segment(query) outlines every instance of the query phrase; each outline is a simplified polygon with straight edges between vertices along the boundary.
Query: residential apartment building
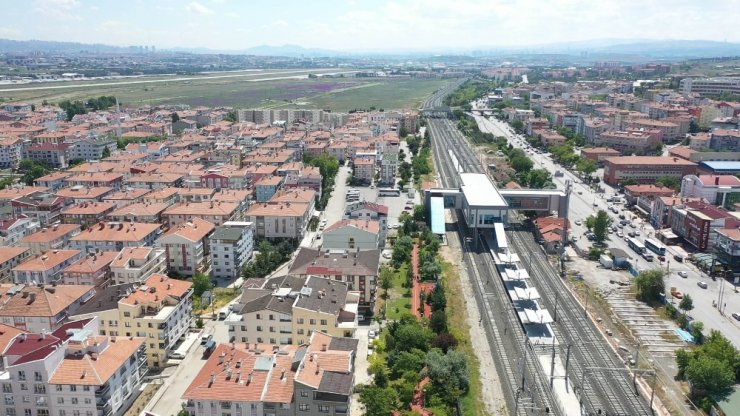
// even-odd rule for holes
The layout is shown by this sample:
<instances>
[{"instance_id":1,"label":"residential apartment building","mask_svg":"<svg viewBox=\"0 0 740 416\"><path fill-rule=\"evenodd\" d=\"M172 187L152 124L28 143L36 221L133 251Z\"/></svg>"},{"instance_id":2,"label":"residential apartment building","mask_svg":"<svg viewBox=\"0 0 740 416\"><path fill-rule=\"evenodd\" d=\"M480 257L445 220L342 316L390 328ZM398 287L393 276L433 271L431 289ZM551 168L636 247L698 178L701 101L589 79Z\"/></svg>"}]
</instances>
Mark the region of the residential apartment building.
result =
<instances>
[{"instance_id":1,"label":"residential apartment building","mask_svg":"<svg viewBox=\"0 0 740 416\"><path fill-rule=\"evenodd\" d=\"M344 249L352 251L357 249L364 250L378 249L380 247L384 246L384 241L380 241L380 222L376 220L349 220L342 220L332 224L323 231L322 242L322 247L328 249Z\"/></svg>"},{"instance_id":2,"label":"residential apartment building","mask_svg":"<svg viewBox=\"0 0 740 416\"><path fill-rule=\"evenodd\" d=\"M715 247L715 251L718 257L718 260L737 276L740 272L740 229L736 227L734 228L725 228L716 230L717 236Z\"/></svg>"},{"instance_id":3,"label":"residential apartment building","mask_svg":"<svg viewBox=\"0 0 740 416\"><path fill-rule=\"evenodd\" d=\"M740 220L729 212L723 209L708 204L703 202L688 202L681 206L672 207L671 228L673 232L700 251L704 252L712 250L717 238L717 230L725 228L740 227Z\"/></svg>"},{"instance_id":4,"label":"residential apartment building","mask_svg":"<svg viewBox=\"0 0 740 416\"><path fill-rule=\"evenodd\" d=\"M170 206L164 203L139 202L129 204L109 212L107 216L112 221L124 222L128 221L131 222L154 223L160 224L162 219L162 213Z\"/></svg>"},{"instance_id":5,"label":"residential apartment building","mask_svg":"<svg viewBox=\"0 0 740 416\"><path fill-rule=\"evenodd\" d=\"M258 238L266 238L270 239L281 238L286 238L297 239L302 238L308 224L310 217L310 208L309 204L297 203L258 203L251 206L244 216L246 220L253 223L255 227L255 233Z\"/></svg>"},{"instance_id":6,"label":"residential apartment building","mask_svg":"<svg viewBox=\"0 0 740 416\"><path fill-rule=\"evenodd\" d=\"M119 252L126 247L152 246L161 233L161 224L137 223L111 222L101 222L89 227L84 231L72 237L69 242L70 247L87 252L102 251L112 251Z\"/></svg>"},{"instance_id":7,"label":"residential apartment building","mask_svg":"<svg viewBox=\"0 0 740 416\"><path fill-rule=\"evenodd\" d=\"M244 287L238 306L226 322L229 327L230 338L236 342L267 342L275 344L303 344L309 339L313 331L322 331L337 337L353 337L357 326L359 293L349 291L347 283L316 277L305 278L292 276L284 276L266 280L260 287Z\"/></svg>"},{"instance_id":8,"label":"residential apartment building","mask_svg":"<svg viewBox=\"0 0 740 416\"><path fill-rule=\"evenodd\" d=\"M358 341L354 339L333 337L317 331L312 333L308 344L301 345L275 346L267 344L240 343L219 345L182 396L185 401L184 409L192 416L209 416L225 412L248 413L259 415L291 416L302 415L347 415L351 406L354 378L353 373Z\"/></svg>"},{"instance_id":9,"label":"residential apartment building","mask_svg":"<svg viewBox=\"0 0 740 416\"><path fill-rule=\"evenodd\" d=\"M717 151L723 151L740 152L740 130L734 129L716 129L711 132L709 144L710 148Z\"/></svg>"},{"instance_id":10,"label":"residential apartment building","mask_svg":"<svg viewBox=\"0 0 740 416\"><path fill-rule=\"evenodd\" d=\"M68 319L72 315L96 293L96 289L92 286L78 285L49 285L45 286L35 285L26 285L6 284L0 286L0 323L31 332L51 332L62 326Z\"/></svg>"},{"instance_id":11,"label":"residential apartment building","mask_svg":"<svg viewBox=\"0 0 740 416\"><path fill-rule=\"evenodd\" d=\"M31 251L29 247L15 246L0 246L0 282L5 283L12 281L12 277L11 270L15 267L24 262L31 256Z\"/></svg>"},{"instance_id":12,"label":"residential apartment building","mask_svg":"<svg viewBox=\"0 0 740 416\"><path fill-rule=\"evenodd\" d=\"M212 271L211 275L216 278L231 279L239 278L243 267L252 257L254 249L254 224L250 222L243 222L229 221L220 226L216 227L209 240L210 244L211 267Z\"/></svg>"},{"instance_id":13,"label":"residential apartment building","mask_svg":"<svg viewBox=\"0 0 740 416\"><path fill-rule=\"evenodd\" d=\"M74 319L84 319L97 316L100 320L99 335L127 337L145 337L147 362L150 367L156 368L164 366L168 354L181 336L185 335L191 326L192 304L192 282L172 278L155 273L140 284L113 285L102 290L85 305L76 312Z\"/></svg>"},{"instance_id":14,"label":"residential apartment building","mask_svg":"<svg viewBox=\"0 0 740 416\"><path fill-rule=\"evenodd\" d=\"M100 286L107 285L111 276L110 265L119 253L117 252L99 252L95 253L89 253L78 261L63 269L61 273L61 279L64 284L67 284Z\"/></svg>"},{"instance_id":15,"label":"residential apartment building","mask_svg":"<svg viewBox=\"0 0 740 416\"><path fill-rule=\"evenodd\" d=\"M22 152L23 159L29 159L38 162L44 163L51 168L62 169L67 168L70 159L68 158L67 151L70 146L69 144L59 143L39 143L37 144L33 144L23 147Z\"/></svg>"},{"instance_id":16,"label":"residential apartment building","mask_svg":"<svg viewBox=\"0 0 740 416\"><path fill-rule=\"evenodd\" d=\"M45 192L36 192L16 198L11 201L14 216L18 217L23 216L34 219L39 222L42 227L49 226L60 220L61 211L66 205L65 199L56 195Z\"/></svg>"},{"instance_id":17,"label":"residential apartment building","mask_svg":"<svg viewBox=\"0 0 740 416\"><path fill-rule=\"evenodd\" d=\"M79 224L83 229L98 223L106 218L106 216L114 210L115 205L111 203L99 202L85 202L74 204L65 208L61 212L61 222L68 224Z\"/></svg>"},{"instance_id":18,"label":"residential apartment building","mask_svg":"<svg viewBox=\"0 0 740 416\"><path fill-rule=\"evenodd\" d=\"M653 183L658 179L662 177L675 177L680 179L687 175L696 174L697 164L686 160L675 157L649 156L623 156L619 157L609 158L604 161L604 182L612 186L616 186L625 181L629 180L633 180L639 183Z\"/></svg>"},{"instance_id":19,"label":"residential apartment building","mask_svg":"<svg viewBox=\"0 0 740 416\"><path fill-rule=\"evenodd\" d=\"M359 308L360 315L369 312L374 306L380 255L380 250L326 250L301 247L290 269L288 274L301 277L316 276L348 283L348 291L360 291Z\"/></svg>"},{"instance_id":20,"label":"residential apartment building","mask_svg":"<svg viewBox=\"0 0 740 416\"><path fill-rule=\"evenodd\" d=\"M78 250L53 250L44 253L37 257L31 258L15 267L11 270L13 277L13 282L17 284L26 284L30 285L45 284L56 284L61 282L61 274L62 270L76 262L82 257L82 252Z\"/></svg>"},{"instance_id":21,"label":"residential apartment building","mask_svg":"<svg viewBox=\"0 0 740 416\"><path fill-rule=\"evenodd\" d=\"M625 155L636 154L643 155L655 150L655 149L661 142L646 131L633 130L631 131L607 131L600 133L598 137L594 142L595 145L614 149Z\"/></svg>"},{"instance_id":22,"label":"residential apartment building","mask_svg":"<svg viewBox=\"0 0 740 416\"><path fill-rule=\"evenodd\" d=\"M681 186L681 196L687 198L703 198L711 204L728 208L732 207L735 203L740 202L740 178L733 175L689 175L683 178Z\"/></svg>"},{"instance_id":23,"label":"residential apartment building","mask_svg":"<svg viewBox=\"0 0 740 416\"><path fill-rule=\"evenodd\" d=\"M106 150L110 153L117 151L117 142L113 138L105 137L89 137L73 142L69 150L69 156L70 160L99 160L103 158Z\"/></svg>"},{"instance_id":24,"label":"residential apartment building","mask_svg":"<svg viewBox=\"0 0 740 416\"><path fill-rule=\"evenodd\" d=\"M79 234L81 230L80 226L76 224L56 224L48 228L45 227L31 234L24 237L19 240L19 245L29 247L33 255L39 255L43 252L60 249L66 246L71 238Z\"/></svg>"},{"instance_id":25,"label":"residential apartment building","mask_svg":"<svg viewBox=\"0 0 740 416\"><path fill-rule=\"evenodd\" d=\"M395 179L397 174L399 163L399 152L384 152L380 161L379 179L380 185L395 187Z\"/></svg>"},{"instance_id":26,"label":"residential apartment building","mask_svg":"<svg viewBox=\"0 0 740 416\"><path fill-rule=\"evenodd\" d=\"M284 178L279 176L269 176L261 179L255 183L255 194L257 202L265 202L269 200L278 190L282 186Z\"/></svg>"},{"instance_id":27,"label":"residential apartment building","mask_svg":"<svg viewBox=\"0 0 740 416\"><path fill-rule=\"evenodd\" d=\"M380 204L361 201L363 202L348 203L345 208L344 219L369 220L377 220L379 223L379 239L381 242L385 242L388 226L388 207Z\"/></svg>"},{"instance_id":28,"label":"residential apartment building","mask_svg":"<svg viewBox=\"0 0 740 416\"><path fill-rule=\"evenodd\" d=\"M182 276L192 276L196 274L205 272L209 269L210 261L208 238L213 232L215 228L214 224L199 218L194 218L190 221L185 222L173 227L157 240L157 246L165 250L166 261L168 270L177 273Z\"/></svg>"},{"instance_id":29,"label":"residential apartment building","mask_svg":"<svg viewBox=\"0 0 740 416\"><path fill-rule=\"evenodd\" d=\"M602 166L605 159L612 157L616 157L621 156L621 153L617 150L606 147L596 147L592 148L583 148L580 152L582 157L596 162L598 166Z\"/></svg>"},{"instance_id":30,"label":"residential apartment building","mask_svg":"<svg viewBox=\"0 0 740 416\"><path fill-rule=\"evenodd\" d=\"M50 415L98 416L122 416L138 395L144 377L148 371L145 358L146 351L143 338L104 337L96 335L96 319L69 323L50 333L22 333L14 335L4 348L3 389L7 394L5 400L6 414L39 416Z\"/></svg>"},{"instance_id":31,"label":"residential apartment building","mask_svg":"<svg viewBox=\"0 0 740 416\"><path fill-rule=\"evenodd\" d=\"M195 203L184 202L172 206L162 213L163 220L171 227L198 217L215 225L221 225L228 221L232 220L240 204L228 202L214 201Z\"/></svg>"},{"instance_id":32,"label":"residential apartment building","mask_svg":"<svg viewBox=\"0 0 740 416\"><path fill-rule=\"evenodd\" d=\"M23 145L22 139L11 137L0 139L0 169L15 169L19 166L22 156L22 151Z\"/></svg>"},{"instance_id":33,"label":"residential apartment building","mask_svg":"<svg viewBox=\"0 0 740 416\"><path fill-rule=\"evenodd\" d=\"M39 226L38 222L29 218L23 217L10 217L12 218L0 219L0 245L12 246L17 245L22 238L31 234L37 230Z\"/></svg>"},{"instance_id":34,"label":"residential apartment building","mask_svg":"<svg viewBox=\"0 0 740 416\"><path fill-rule=\"evenodd\" d=\"M374 159L364 158L358 158L353 161L353 176L355 179L364 183L372 183L375 173L375 163Z\"/></svg>"},{"instance_id":35,"label":"residential apartment building","mask_svg":"<svg viewBox=\"0 0 740 416\"><path fill-rule=\"evenodd\" d=\"M133 283L139 283L144 281L153 274L166 274L167 266L165 250L161 248L149 247L127 247L122 250L110 264L111 272L111 284L115 285Z\"/></svg>"}]
</instances>

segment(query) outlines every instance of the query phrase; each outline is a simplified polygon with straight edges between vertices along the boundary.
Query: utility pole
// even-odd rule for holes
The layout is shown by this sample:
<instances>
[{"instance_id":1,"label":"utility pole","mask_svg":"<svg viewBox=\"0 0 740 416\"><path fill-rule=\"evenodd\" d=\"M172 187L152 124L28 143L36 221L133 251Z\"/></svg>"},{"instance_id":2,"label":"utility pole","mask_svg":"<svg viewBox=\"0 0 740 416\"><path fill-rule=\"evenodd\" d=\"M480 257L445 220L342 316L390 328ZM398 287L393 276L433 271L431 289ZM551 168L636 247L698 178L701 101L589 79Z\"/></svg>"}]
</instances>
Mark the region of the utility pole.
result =
<instances>
[{"instance_id":1,"label":"utility pole","mask_svg":"<svg viewBox=\"0 0 740 416\"><path fill-rule=\"evenodd\" d=\"M553 336L552 343L552 355L551 359L550 378L550 385L551 391L554 387L554 382L555 374L554 376L555 364L555 357L556 353L555 344L555 339Z\"/></svg>"},{"instance_id":2,"label":"utility pole","mask_svg":"<svg viewBox=\"0 0 740 416\"><path fill-rule=\"evenodd\" d=\"M565 374L565 381L566 393L569 393L569 376L568 378L569 370L569 365L571 349L572 344L568 344L567 349L566 355Z\"/></svg>"},{"instance_id":3,"label":"utility pole","mask_svg":"<svg viewBox=\"0 0 740 416\"><path fill-rule=\"evenodd\" d=\"M635 365L638 369L639 367L639 358L641 343L638 343L635 359ZM639 394L637 387L636 381L637 371L633 371L633 385L635 389L635 395Z\"/></svg>"}]
</instances>

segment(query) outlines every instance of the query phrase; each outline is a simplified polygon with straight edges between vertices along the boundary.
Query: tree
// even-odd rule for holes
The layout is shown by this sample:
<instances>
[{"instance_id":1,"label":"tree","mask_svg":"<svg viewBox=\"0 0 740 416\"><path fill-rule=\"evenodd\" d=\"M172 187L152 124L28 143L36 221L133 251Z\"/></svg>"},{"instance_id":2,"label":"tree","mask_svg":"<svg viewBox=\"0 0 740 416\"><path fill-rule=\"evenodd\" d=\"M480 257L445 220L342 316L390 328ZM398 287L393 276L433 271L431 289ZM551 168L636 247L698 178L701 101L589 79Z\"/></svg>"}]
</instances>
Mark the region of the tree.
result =
<instances>
[{"instance_id":1,"label":"tree","mask_svg":"<svg viewBox=\"0 0 740 416\"><path fill-rule=\"evenodd\" d=\"M447 327L446 314L444 310L437 310L433 312L429 322L430 327L434 332L438 334L442 333L447 332Z\"/></svg>"},{"instance_id":2,"label":"tree","mask_svg":"<svg viewBox=\"0 0 740 416\"><path fill-rule=\"evenodd\" d=\"M512 128L518 132L521 132L524 126L523 122L519 120L515 120L515 121L511 123Z\"/></svg>"},{"instance_id":3,"label":"tree","mask_svg":"<svg viewBox=\"0 0 740 416\"><path fill-rule=\"evenodd\" d=\"M731 388L735 381L735 375L733 369L726 363L713 357L705 356L699 356L691 360L685 372L686 378L692 382L693 388L705 392L711 396L725 394Z\"/></svg>"},{"instance_id":4,"label":"tree","mask_svg":"<svg viewBox=\"0 0 740 416\"><path fill-rule=\"evenodd\" d=\"M193 283L193 294L195 297L199 297L206 291L211 290L213 286L209 276L202 273L195 273L192 279Z\"/></svg>"},{"instance_id":5,"label":"tree","mask_svg":"<svg viewBox=\"0 0 740 416\"><path fill-rule=\"evenodd\" d=\"M400 378L406 373L414 373L418 375L425 365L426 355L424 351L416 349L418 350L403 351L395 353L389 354L388 359L388 363L391 373L391 377L395 379Z\"/></svg>"},{"instance_id":6,"label":"tree","mask_svg":"<svg viewBox=\"0 0 740 416\"><path fill-rule=\"evenodd\" d=\"M525 156L516 156L510 159L510 164L515 171L519 173L519 172L523 172L531 170L534 165L530 159Z\"/></svg>"},{"instance_id":7,"label":"tree","mask_svg":"<svg viewBox=\"0 0 740 416\"><path fill-rule=\"evenodd\" d=\"M693 304L693 300L689 294L685 294L683 298L681 300L679 304L679 309L680 309L686 314L694 308Z\"/></svg>"},{"instance_id":8,"label":"tree","mask_svg":"<svg viewBox=\"0 0 740 416\"><path fill-rule=\"evenodd\" d=\"M173 124L179 121L180 120L180 116L175 112L174 111L171 115L171 120Z\"/></svg>"},{"instance_id":9,"label":"tree","mask_svg":"<svg viewBox=\"0 0 740 416\"><path fill-rule=\"evenodd\" d=\"M424 206L422 205L415 205L414 208L412 216L414 221L421 222L426 222L426 210Z\"/></svg>"},{"instance_id":10,"label":"tree","mask_svg":"<svg viewBox=\"0 0 740 416\"><path fill-rule=\"evenodd\" d=\"M389 416L399 405L399 400L398 393L393 388L387 387L383 388L371 385L369 386L362 386L360 393L360 400L365 406L365 414L369 416Z\"/></svg>"},{"instance_id":11,"label":"tree","mask_svg":"<svg viewBox=\"0 0 740 416\"><path fill-rule=\"evenodd\" d=\"M536 189L542 189L545 185L551 181L551 174L547 170L541 169L531 169L527 174L527 183L529 188Z\"/></svg>"},{"instance_id":12,"label":"tree","mask_svg":"<svg viewBox=\"0 0 740 416\"><path fill-rule=\"evenodd\" d=\"M25 159L20 162L18 169L18 173L23 175L21 179L26 185L33 185L34 181L38 178L47 174L51 171L46 164L42 162L38 162L33 160Z\"/></svg>"},{"instance_id":13,"label":"tree","mask_svg":"<svg viewBox=\"0 0 740 416\"><path fill-rule=\"evenodd\" d=\"M469 387L469 370L466 356L462 353L455 350L450 350L445 354L441 354L438 350L433 350L427 353L427 369L433 385L436 390L441 393L440 396L450 405L454 405L460 397L468 391Z\"/></svg>"},{"instance_id":14,"label":"tree","mask_svg":"<svg viewBox=\"0 0 740 416\"><path fill-rule=\"evenodd\" d=\"M589 176L595 172L598 168L597 163L592 160L584 158L581 158L577 163L576 167L578 171L582 172L585 176Z\"/></svg>"},{"instance_id":15,"label":"tree","mask_svg":"<svg viewBox=\"0 0 740 416\"><path fill-rule=\"evenodd\" d=\"M237 112L235 111L230 111L224 119L225 120L233 123L237 122L238 118Z\"/></svg>"},{"instance_id":16,"label":"tree","mask_svg":"<svg viewBox=\"0 0 740 416\"><path fill-rule=\"evenodd\" d=\"M393 248L393 252L391 262L397 269L400 265L410 260L411 252L413 245L413 240L408 236L404 235L404 236L398 238Z\"/></svg>"},{"instance_id":17,"label":"tree","mask_svg":"<svg viewBox=\"0 0 740 416\"><path fill-rule=\"evenodd\" d=\"M661 294L665 292L664 273L663 269L652 269L641 272L635 279L635 283L638 299L639 299L645 302L651 302L659 300Z\"/></svg>"},{"instance_id":18,"label":"tree","mask_svg":"<svg viewBox=\"0 0 740 416\"><path fill-rule=\"evenodd\" d=\"M393 286L393 279L394 275L393 271L388 267L383 267L380 272L379 278L381 287L384 290L383 297L387 299L387 293Z\"/></svg>"},{"instance_id":19,"label":"tree","mask_svg":"<svg viewBox=\"0 0 740 416\"><path fill-rule=\"evenodd\" d=\"M656 185L662 186L676 190L680 189L681 180L677 177L669 176L664 176L656 179Z\"/></svg>"},{"instance_id":20,"label":"tree","mask_svg":"<svg viewBox=\"0 0 740 416\"><path fill-rule=\"evenodd\" d=\"M445 354L449 350L454 348L459 344L455 336L449 333L440 333L432 342L433 347L441 349Z\"/></svg>"},{"instance_id":21,"label":"tree","mask_svg":"<svg viewBox=\"0 0 740 416\"><path fill-rule=\"evenodd\" d=\"M405 127L401 127L399 131L399 135L401 138L405 138L409 133L407 129Z\"/></svg>"},{"instance_id":22,"label":"tree","mask_svg":"<svg viewBox=\"0 0 740 416\"><path fill-rule=\"evenodd\" d=\"M393 335L393 346L396 351L409 351L416 349L423 351L427 351L429 348L434 335L429 328L423 327L416 321L413 321L400 325Z\"/></svg>"},{"instance_id":23,"label":"tree","mask_svg":"<svg viewBox=\"0 0 740 416\"><path fill-rule=\"evenodd\" d=\"M104 159L111 156L111 152L109 148L107 146L103 149L101 157Z\"/></svg>"},{"instance_id":24,"label":"tree","mask_svg":"<svg viewBox=\"0 0 740 416\"><path fill-rule=\"evenodd\" d=\"M442 285L438 283L435 288L435 289L432 293L431 297L429 301L433 311L444 310L446 306L446 297L444 291L444 289Z\"/></svg>"},{"instance_id":25,"label":"tree","mask_svg":"<svg viewBox=\"0 0 740 416\"><path fill-rule=\"evenodd\" d=\"M602 242L608 237L608 229L612 222L612 218L603 210L599 210L593 222L593 230L595 237L597 241Z\"/></svg>"}]
</instances>

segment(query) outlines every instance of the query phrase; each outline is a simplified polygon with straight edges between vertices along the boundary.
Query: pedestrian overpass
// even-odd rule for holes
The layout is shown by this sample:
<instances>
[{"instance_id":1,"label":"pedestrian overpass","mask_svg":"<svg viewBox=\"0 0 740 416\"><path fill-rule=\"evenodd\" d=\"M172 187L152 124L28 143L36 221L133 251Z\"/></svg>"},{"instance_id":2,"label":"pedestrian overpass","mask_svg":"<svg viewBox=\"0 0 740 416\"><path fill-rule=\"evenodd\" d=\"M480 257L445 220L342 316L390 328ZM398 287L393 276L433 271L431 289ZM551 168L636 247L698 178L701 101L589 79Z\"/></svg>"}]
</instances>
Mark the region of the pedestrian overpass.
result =
<instances>
[{"instance_id":1,"label":"pedestrian overpass","mask_svg":"<svg viewBox=\"0 0 740 416\"><path fill-rule=\"evenodd\" d=\"M461 210L467 226L477 234L487 229L494 229L496 223L507 223L509 210L529 210L566 218L568 211L568 202L569 192L555 189L540 189L532 190L528 189L498 190L487 175L479 173L460 173L460 188L435 188L424 190L424 201L432 231L436 234L440 235L445 233L444 211L448 209Z\"/></svg>"}]
</instances>

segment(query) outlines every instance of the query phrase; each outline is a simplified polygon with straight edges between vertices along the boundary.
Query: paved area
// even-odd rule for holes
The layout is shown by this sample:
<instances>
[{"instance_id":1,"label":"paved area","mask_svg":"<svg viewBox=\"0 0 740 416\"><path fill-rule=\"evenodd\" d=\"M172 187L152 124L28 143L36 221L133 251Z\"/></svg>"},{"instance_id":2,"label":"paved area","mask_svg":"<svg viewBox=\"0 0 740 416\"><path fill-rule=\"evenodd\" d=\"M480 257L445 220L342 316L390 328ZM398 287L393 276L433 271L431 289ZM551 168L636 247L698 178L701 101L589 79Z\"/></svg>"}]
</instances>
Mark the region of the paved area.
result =
<instances>
[{"instance_id":1,"label":"paved area","mask_svg":"<svg viewBox=\"0 0 740 416\"><path fill-rule=\"evenodd\" d=\"M358 340L358 349L355 361L355 376L354 385L369 384L372 380L372 376L369 374L368 369L369 365L367 352L368 350L368 331L373 330L378 331L378 326L374 323L370 325L361 325L356 332L356 337ZM354 394L352 400L350 411L350 416L359 416L364 414L364 406L360 403L358 394Z\"/></svg>"}]
</instances>

